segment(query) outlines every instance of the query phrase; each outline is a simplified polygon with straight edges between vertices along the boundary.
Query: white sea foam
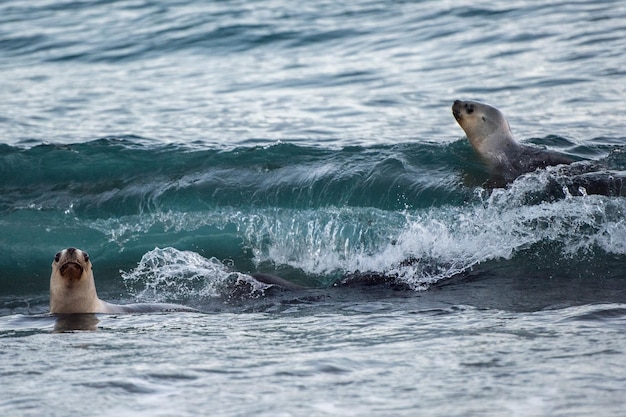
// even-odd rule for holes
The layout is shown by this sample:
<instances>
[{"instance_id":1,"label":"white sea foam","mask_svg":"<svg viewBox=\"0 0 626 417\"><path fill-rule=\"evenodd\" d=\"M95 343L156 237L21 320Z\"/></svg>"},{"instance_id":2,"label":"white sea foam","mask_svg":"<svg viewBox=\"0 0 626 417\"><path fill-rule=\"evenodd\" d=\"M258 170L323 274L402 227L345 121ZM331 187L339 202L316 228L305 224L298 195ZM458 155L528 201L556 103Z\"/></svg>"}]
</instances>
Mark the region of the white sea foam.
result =
<instances>
[{"instance_id":1,"label":"white sea foam","mask_svg":"<svg viewBox=\"0 0 626 417\"><path fill-rule=\"evenodd\" d=\"M542 190L553 180L548 172L522 178L507 189L498 189L480 201L460 207L447 206L418 211L392 212L374 209L352 208L327 208L322 210L290 212L278 210L260 213L241 219L242 232L257 261L286 264L312 274L373 272L398 276L417 289L465 271L482 262L497 259L510 259L517 253L541 242L549 242L560 248L563 257L572 257L599 249L609 253L626 254L626 222L624 218L626 203L625 199L600 196L587 196L546 199L539 198Z\"/></svg>"},{"instance_id":2,"label":"white sea foam","mask_svg":"<svg viewBox=\"0 0 626 417\"><path fill-rule=\"evenodd\" d=\"M121 272L125 283L130 292L140 301L160 301L190 299L196 301L221 296L234 286L243 281L250 285L250 294L263 291L268 286L254 280L248 275L230 270L226 265L215 258L208 259L192 251L183 251L170 247L166 248L156 248L144 254L137 267L129 272Z\"/></svg>"},{"instance_id":3,"label":"white sea foam","mask_svg":"<svg viewBox=\"0 0 626 417\"><path fill-rule=\"evenodd\" d=\"M117 219L112 223L100 222L97 226L121 245L140 234L156 230L175 233L201 230L210 233L217 231L231 237L233 241L240 240L241 253L250 253L257 265L265 263L294 268L314 276L338 276L357 273L373 273L397 276L415 289L424 288L433 283L469 270L478 264L492 260L507 260L537 244L548 243L561 252L560 256L571 258L598 250L618 254L626 254L626 200L622 198L590 195L573 196L564 190L563 196L550 196L548 190L558 178L553 169L518 178L509 188L489 192L478 190L476 199L461 206L444 206L421 210L392 211L359 207L327 207L305 210L276 208L244 210L230 208L194 213L153 213L137 219ZM146 287L140 291L143 298L150 292L154 298L165 288L179 296L191 293L202 296L215 296L220 292L215 286L234 275L216 258L207 259L196 253L166 248L148 252L134 271L124 276L127 283L134 285L139 281Z\"/></svg>"}]
</instances>

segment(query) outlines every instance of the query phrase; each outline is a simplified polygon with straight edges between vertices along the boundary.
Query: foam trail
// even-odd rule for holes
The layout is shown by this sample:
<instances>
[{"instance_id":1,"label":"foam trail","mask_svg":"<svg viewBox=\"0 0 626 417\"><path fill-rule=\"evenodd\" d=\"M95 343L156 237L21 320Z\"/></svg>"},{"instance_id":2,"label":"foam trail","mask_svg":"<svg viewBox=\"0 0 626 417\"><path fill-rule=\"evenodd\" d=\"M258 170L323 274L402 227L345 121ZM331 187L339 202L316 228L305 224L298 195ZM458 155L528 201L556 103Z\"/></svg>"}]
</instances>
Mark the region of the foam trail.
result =
<instances>
[{"instance_id":1,"label":"foam trail","mask_svg":"<svg viewBox=\"0 0 626 417\"><path fill-rule=\"evenodd\" d=\"M415 211L393 212L377 209L343 207L312 210L271 209L248 212L224 210L211 216L182 216L174 212L151 217L154 222L149 228L145 220L141 220L146 230L153 230L157 223L168 229L177 218L181 219L175 228L188 232L208 225L231 236L231 240L242 239L241 253L251 253L254 264L286 265L314 277L331 277L318 281L328 283L347 274L370 272L397 276L415 289L422 289L433 283L469 270L480 263L496 259L509 259L541 242L551 242L552 246L560 248L561 256L570 258L599 249L607 253L626 254L626 224L621 214L626 210L626 203L621 199L593 196L571 197L532 204L520 203L536 191L536 176L516 182L510 189L496 190L478 203L458 207L450 206ZM128 285L137 281L146 286L136 295L155 297L165 288L167 293L185 297L190 295L214 297L219 294L219 283L234 275L224 264L215 258L207 259L194 252L179 251L169 248L147 252L133 273L124 275Z\"/></svg>"},{"instance_id":2,"label":"foam trail","mask_svg":"<svg viewBox=\"0 0 626 417\"><path fill-rule=\"evenodd\" d=\"M391 212L345 208L329 209L312 213L303 212L289 213L278 211L256 215L241 223L247 243L252 249L257 263L270 262L287 265L318 275L340 272L346 274L369 272L398 276L414 288L421 289L430 284L466 271L478 264L495 259L508 259L540 242L550 242L561 250L561 256L572 258L599 248L608 253L625 254L626 224L622 214L626 209L626 203L621 199L593 196L571 197L529 204L523 202L533 200L542 184L547 186L548 180L540 174L519 179L510 189L497 190L477 204L468 204L461 207L449 206L420 211Z\"/></svg>"},{"instance_id":3,"label":"foam trail","mask_svg":"<svg viewBox=\"0 0 626 417\"><path fill-rule=\"evenodd\" d=\"M156 248L148 252L144 255L136 268L128 272L121 271L122 277L129 292L138 300L159 302L171 300L192 300L197 302L227 295L232 288L243 282L247 283L250 287L250 296L261 292L270 286L254 281L250 276L237 272L232 271L216 258L207 259L192 251L182 251L170 247L162 249Z\"/></svg>"}]
</instances>

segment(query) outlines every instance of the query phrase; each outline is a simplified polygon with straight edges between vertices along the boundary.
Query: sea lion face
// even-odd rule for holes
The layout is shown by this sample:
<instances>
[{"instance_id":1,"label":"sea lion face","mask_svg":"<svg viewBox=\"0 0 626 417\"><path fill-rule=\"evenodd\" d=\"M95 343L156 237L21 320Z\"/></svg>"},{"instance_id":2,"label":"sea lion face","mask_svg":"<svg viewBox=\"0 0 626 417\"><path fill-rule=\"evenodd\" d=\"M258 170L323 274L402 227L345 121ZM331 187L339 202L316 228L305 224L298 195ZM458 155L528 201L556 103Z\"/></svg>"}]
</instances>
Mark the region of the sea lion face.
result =
<instances>
[{"instance_id":1,"label":"sea lion face","mask_svg":"<svg viewBox=\"0 0 626 417\"><path fill-rule=\"evenodd\" d=\"M56 254L52 264L53 274L58 273L68 284L72 282L81 280L86 275L91 274L92 267L89 256L86 252L80 250L75 248L67 248Z\"/></svg>"},{"instance_id":2,"label":"sea lion face","mask_svg":"<svg viewBox=\"0 0 626 417\"><path fill-rule=\"evenodd\" d=\"M473 147L481 154L488 152L498 146L497 140L503 138L507 140L512 139L509 125L504 116L498 109L485 104L473 101L461 101L457 100L453 103L452 112L457 122L465 132Z\"/></svg>"},{"instance_id":3,"label":"sea lion face","mask_svg":"<svg viewBox=\"0 0 626 417\"><path fill-rule=\"evenodd\" d=\"M57 314L90 313L99 312L103 310L102 302L97 297L91 262L88 254L80 249L68 248L57 253L52 264L52 271L50 281L50 313Z\"/></svg>"}]
</instances>

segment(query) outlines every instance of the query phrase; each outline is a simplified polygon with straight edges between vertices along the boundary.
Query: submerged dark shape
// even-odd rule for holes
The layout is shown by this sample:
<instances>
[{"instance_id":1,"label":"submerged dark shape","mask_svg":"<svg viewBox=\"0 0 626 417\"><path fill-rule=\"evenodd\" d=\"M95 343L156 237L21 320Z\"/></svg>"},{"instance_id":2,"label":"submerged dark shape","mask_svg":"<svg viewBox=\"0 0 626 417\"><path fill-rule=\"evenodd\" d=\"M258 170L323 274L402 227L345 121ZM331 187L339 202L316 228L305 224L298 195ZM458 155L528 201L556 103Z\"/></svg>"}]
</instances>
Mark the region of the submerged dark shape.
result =
<instances>
[{"instance_id":1,"label":"submerged dark shape","mask_svg":"<svg viewBox=\"0 0 626 417\"><path fill-rule=\"evenodd\" d=\"M490 187L503 187L512 182L521 175L551 166L570 165L559 172L568 176L565 180L560 180L557 188L562 192L566 189L571 195L594 194L617 196L626 194L623 184L626 177L623 172L612 172L603 170L595 163L586 161L573 164L575 160L568 155L518 143L513 137L509 124L503 114L496 108L479 102L455 100L452 106L452 112L457 122L466 134L472 146L489 168L493 178L486 184Z\"/></svg>"},{"instance_id":2,"label":"submerged dark shape","mask_svg":"<svg viewBox=\"0 0 626 417\"><path fill-rule=\"evenodd\" d=\"M362 287L384 287L396 291L408 291L412 289L409 284L401 280L398 276L375 272L356 272L347 275L338 282L333 285L336 287L349 287L353 286Z\"/></svg>"},{"instance_id":3,"label":"submerged dark shape","mask_svg":"<svg viewBox=\"0 0 626 417\"><path fill-rule=\"evenodd\" d=\"M308 288L291 282L272 274L256 272L251 275L254 279L264 284L277 286L284 289L291 290L299 290Z\"/></svg>"},{"instance_id":4,"label":"submerged dark shape","mask_svg":"<svg viewBox=\"0 0 626 417\"><path fill-rule=\"evenodd\" d=\"M572 195L578 195L582 193L611 196L626 196L626 173L622 172L615 172L603 170L593 172L589 172L573 176L564 180L566 186Z\"/></svg>"},{"instance_id":5,"label":"submerged dark shape","mask_svg":"<svg viewBox=\"0 0 626 417\"><path fill-rule=\"evenodd\" d=\"M98 324L100 321L94 313L86 313L82 314L78 313L79 314L67 314L57 315L54 328L54 332L92 331L96 331L98 328Z\"/></svg>"}]
</instances>

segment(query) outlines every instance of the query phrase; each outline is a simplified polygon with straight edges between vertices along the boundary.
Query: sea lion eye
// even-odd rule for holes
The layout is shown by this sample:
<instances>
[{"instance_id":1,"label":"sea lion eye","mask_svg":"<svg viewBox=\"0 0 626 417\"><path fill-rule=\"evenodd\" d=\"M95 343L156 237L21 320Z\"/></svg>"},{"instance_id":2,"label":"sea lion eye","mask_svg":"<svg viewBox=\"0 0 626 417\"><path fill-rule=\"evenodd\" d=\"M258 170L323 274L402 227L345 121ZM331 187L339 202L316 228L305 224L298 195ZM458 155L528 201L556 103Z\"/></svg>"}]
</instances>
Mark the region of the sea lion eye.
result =
<instances>
[{"instance_id":1,"label":"sea lion eye","mask_svg":"<svg viewBox=\"0 0 626 417\"><path fill-rule=\"evenodd\" d=\"M57 252L59 253L56 253L54 260L55 262L59 262L61 256L61 252Z\"/></svg>"},{"instance_id":2,"label":"sea lion eye","mask_svg":"<svg viewBox=\"0 0 626 417\"><path fill-rule=\"evenodd\" d=\"M473 106L468 106L467 108L467 112L468 114L472 114L474 110Z\"/></svg>"},{"instance_id":3,"label":"sea lion eye","mask_svg":"<svg viewBox=\"0 0 626 417\"><path fill-rule=\"evenodd\" d=\"M84 252L83 251L84 256L84 260L86 263L89 262L90 258L88 253Z\"/></svg>"}]
</instances>

